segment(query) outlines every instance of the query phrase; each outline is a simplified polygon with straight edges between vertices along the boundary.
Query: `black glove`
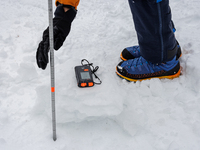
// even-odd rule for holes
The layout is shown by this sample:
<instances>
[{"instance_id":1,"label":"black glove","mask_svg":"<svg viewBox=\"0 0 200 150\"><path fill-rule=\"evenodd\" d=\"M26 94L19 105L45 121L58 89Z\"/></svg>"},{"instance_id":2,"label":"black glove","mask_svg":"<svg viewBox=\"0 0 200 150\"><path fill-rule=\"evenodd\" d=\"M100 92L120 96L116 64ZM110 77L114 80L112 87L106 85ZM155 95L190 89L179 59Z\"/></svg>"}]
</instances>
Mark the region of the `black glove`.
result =
<instances>
[{"instance_id":1,"label":"black glove","mask_svg":"<svg viewBox=\"0 0 200 150\"><path fill-rule=\"evenodd\" d=\"M57 7L54 14L55 16L53 19L53 24L54 42L54 49L57 50L63 45L63 43L68 35L70 31L72 21L73 21L76 15L77 11L72 7L66 12L64 12L63 5L61 5ZM38 67L44 69L46 68L48 61L49 43L49 28L47 28L43 33L43 39L39 44L36 54L36 58Z\"/></svg>"}]
</instances>

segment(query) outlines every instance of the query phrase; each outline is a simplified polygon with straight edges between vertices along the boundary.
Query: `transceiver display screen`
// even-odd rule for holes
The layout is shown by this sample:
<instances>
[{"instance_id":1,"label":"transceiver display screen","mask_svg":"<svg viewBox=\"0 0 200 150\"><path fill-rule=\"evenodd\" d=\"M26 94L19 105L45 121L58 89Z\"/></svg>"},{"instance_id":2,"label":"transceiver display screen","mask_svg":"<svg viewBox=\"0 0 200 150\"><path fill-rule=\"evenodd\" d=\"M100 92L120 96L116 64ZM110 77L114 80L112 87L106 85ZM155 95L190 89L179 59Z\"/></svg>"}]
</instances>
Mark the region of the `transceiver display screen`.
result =
<instances>
[{"instance_id":1,"label":"transceiver display screen","mask_svg":"<svg viewBox=\"0 0 200 150\"><path fill-rule=\"evenodd\" d=\"M83 79L91 79L90 76L89 72L80 72L82 80Z\"/></svg>"}]
</instances>

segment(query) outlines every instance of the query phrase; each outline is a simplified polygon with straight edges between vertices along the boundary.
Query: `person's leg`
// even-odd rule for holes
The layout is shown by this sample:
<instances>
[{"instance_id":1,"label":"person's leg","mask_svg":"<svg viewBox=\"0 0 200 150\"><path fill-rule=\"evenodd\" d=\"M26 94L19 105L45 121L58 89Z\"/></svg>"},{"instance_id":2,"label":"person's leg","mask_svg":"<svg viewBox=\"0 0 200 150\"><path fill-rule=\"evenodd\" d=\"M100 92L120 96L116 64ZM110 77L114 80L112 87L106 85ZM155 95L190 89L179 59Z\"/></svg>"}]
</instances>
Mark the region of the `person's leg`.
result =
<instances>
[{"instance_id":1,"label":"person's leg","mask_svg":"<svg viewBox=\"0 0 200 150\"><path fill-rule=\"evenodd\" d=\"M169 0L164 0L157 3L156 0L129 0L129 2L134 22L140 48L140 52L143 57L147 60L153 63L160 63L165 62L171 59L175 56L177 49L173 50L177 44L173 31L173 24L171 20L171 11L169 5Z\"/></svg>"},{"instance_id":2,"label":"person's leg","mask_svg":"<svg viewBox=\"0 0 200 150\"><path fill-rule=\"evenodd\" d=\"M133 45L135 46L130 46L123 49L120 55L120 58L125 61L131 59L137 58L141 56L140 51L140 46L138 45ZM178 59L180 58L182 54L180 45L179 44L177 40L178 51L177 49L176 58ZM174 25L173 21L171 21L173 29L174 34L176 30Z\"/></svg>"},{"instance_id":3,"label":"person's leg","mask_svg":"<svg viewBox=\"0 0 200 150\"><path fill-rule=\"evenodd\" d=\"M135 81L154 78L174 78L180 76L180 65L179 61L176 56L177 52L179 48L178 44L174 36L173 29L173 24L171 20L171 11L169 5L169 0L154 0L129 0L130 6L132 13L139 44L140 52L140 57L136 58L125 61L120 62L117 67L116 70L117 75L127 80L131 81ZM138 50L138 48L135 49Z\"/></svg>"}]
</instances>

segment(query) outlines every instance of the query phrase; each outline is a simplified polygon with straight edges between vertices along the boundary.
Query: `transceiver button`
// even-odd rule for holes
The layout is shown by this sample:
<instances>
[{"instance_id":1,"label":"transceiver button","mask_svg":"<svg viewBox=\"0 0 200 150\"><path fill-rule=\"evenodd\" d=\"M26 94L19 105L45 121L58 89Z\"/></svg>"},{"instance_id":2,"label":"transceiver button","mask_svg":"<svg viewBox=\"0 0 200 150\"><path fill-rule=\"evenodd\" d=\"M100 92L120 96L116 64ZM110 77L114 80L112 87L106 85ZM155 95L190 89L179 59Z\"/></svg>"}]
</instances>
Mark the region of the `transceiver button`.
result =
<instances>
[{"instance_id":1,"label":"transceiver button","mask_svg":"<svg viewBox=\"0 0 200 150\"><path fill-rule=\"evenodd\" d=\"M93 82L89 82L88 84L89 86L93 86L94 85Z\"/></svg>"},{"instance_id":2,"label":"transceiver button","mask_svg":"<svg viewBox=\"0 0 200 150\"><path fill-rule=\"evenodd\" d=\"M81 83L81 87L83 87L87 86L87 83Z\"/></svg>"}]
</instances>

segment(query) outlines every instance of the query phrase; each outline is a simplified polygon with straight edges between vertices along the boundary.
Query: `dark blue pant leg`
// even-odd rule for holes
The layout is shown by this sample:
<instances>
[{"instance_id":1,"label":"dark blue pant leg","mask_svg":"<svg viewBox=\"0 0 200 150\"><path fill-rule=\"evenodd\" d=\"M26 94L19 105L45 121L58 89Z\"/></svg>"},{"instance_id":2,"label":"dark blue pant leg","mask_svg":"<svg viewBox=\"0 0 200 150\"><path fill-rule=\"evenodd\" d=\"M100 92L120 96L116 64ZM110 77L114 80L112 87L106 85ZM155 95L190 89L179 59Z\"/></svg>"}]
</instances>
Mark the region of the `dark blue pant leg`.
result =
<instances>
[{"instance_id":1,"label":"dark blue pant leg","mask_svg":"<svg viewBox=\"0 0 200 150\"><path fill-rule=\"evenodd\" d=\"M169 0L157 0L158 2L155 0L129 0L129 2L137 34L138 40L140 46L141 54L145 59L153 63L160 63L165 62L171 59L175 56L175 54L174 50L176 46L176 40L173 31L173 24L171 20L171 11L169 5ZM172 49L174 51L171 53Z\"/></svg>"}]
</instances>

